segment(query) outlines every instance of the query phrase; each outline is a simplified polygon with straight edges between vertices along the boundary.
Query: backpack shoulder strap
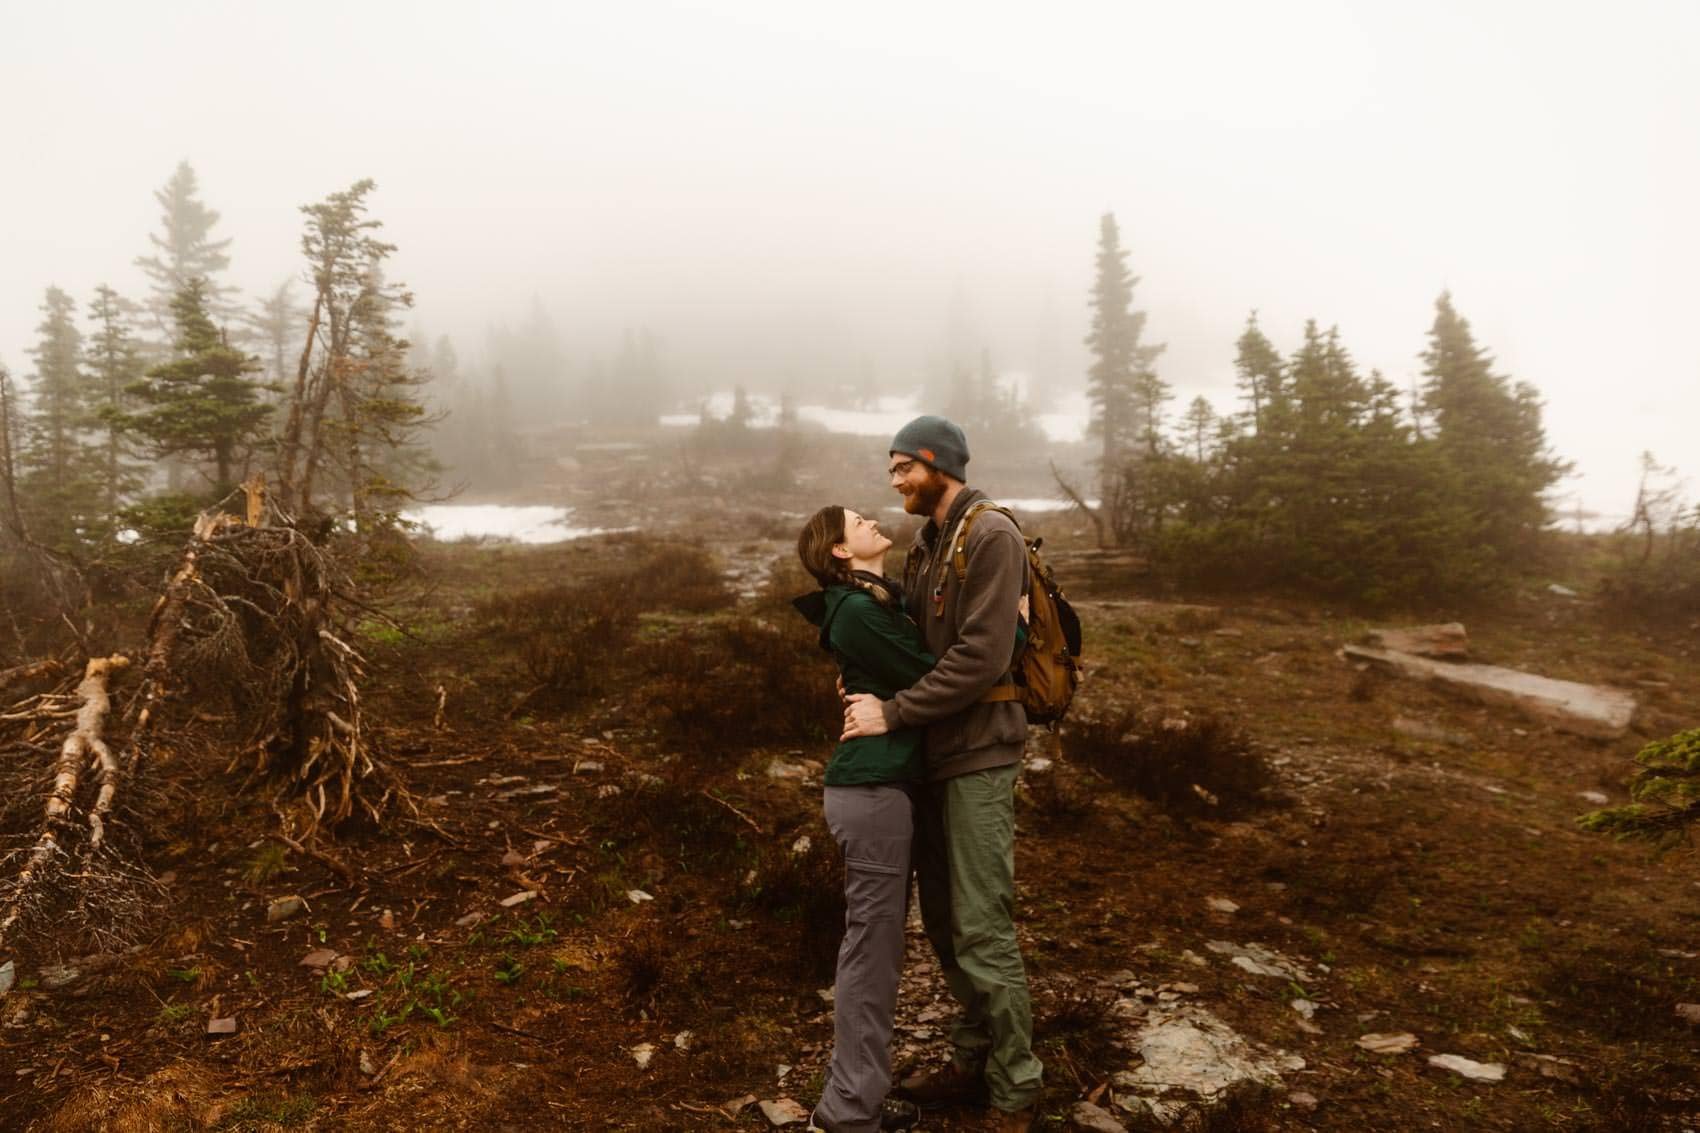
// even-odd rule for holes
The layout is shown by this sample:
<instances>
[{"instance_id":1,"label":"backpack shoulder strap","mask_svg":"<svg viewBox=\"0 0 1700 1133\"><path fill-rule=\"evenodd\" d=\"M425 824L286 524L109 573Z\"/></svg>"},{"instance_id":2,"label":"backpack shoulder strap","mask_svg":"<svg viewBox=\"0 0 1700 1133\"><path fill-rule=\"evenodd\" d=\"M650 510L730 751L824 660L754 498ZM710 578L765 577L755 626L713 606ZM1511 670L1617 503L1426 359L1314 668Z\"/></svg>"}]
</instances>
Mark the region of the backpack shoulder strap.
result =
<instances>
[{"instance_id":1,"label":"backpack shoulder strap","mask_svg":"<svg viewBox=\"0 0 1700 1133\"><path fill-rule=\"evenodd\" d=\"M960 520L954 533L951 551L951 558L959 583L967 577L967 558L966 545L969 532L975 519L984 512L993 511L1004 515L1015 525L1019 534L1020 528L1011 510L990 500L981 500L972 505Z\"/></svg>"}]
</instances>

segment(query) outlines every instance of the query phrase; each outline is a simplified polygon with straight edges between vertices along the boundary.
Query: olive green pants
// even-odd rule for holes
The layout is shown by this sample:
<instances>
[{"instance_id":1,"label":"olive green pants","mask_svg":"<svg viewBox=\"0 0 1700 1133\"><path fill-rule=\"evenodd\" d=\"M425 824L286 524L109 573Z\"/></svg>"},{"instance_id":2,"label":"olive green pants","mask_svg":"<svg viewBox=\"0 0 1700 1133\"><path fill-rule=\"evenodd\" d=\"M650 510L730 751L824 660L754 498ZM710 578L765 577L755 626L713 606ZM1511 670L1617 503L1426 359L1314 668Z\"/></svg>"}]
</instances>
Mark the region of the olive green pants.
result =
<instances>
[{"instance_id":1,"label":"olive green pants","mask_svg":"<svg viewBox=\"0 0 1700 1133\"><path fill-rule=\"evenodd\" d=\"M961 1013L951 1033L957 1067L971 1070L982 1066L993 1106L1013 1112L1036 1102L1042 1083L1042 1065L1032 1051L1032 1021L1028 988L1014 925L1014 789L1018 764L965 774L926 785L918 804L914 854L924 928Z\"/></svg>"}]
</instances>

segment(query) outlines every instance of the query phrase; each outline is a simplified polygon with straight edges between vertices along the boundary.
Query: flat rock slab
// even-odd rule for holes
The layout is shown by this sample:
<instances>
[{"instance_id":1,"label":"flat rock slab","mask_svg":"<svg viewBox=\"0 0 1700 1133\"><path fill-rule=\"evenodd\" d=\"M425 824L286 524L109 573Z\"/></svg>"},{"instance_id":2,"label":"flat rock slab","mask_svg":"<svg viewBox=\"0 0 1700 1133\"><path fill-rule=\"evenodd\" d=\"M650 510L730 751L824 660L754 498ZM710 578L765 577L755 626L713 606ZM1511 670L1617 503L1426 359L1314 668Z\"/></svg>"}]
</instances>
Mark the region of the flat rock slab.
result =
<instances>
[{"instance_id":1,"label":"flat rock slab","mask_svg":"<svg viewBox=\"0 0 1700 1133\"><path fill-rule=\"evenodd\" d=\"M1256 1049L1220 1019L1203 1008L1186 1006L1171 1014L1154 1015L1134 1038L1143 1064L1114 1074L1114 1084L1128 1093L1117 1096L1116 1105L1139 1116L1149 1116L1168 1126L1194 1108L1211 1106L1244 1082L1279 1087L1281 1072L1304 1069L1304 1059L1278 1052L1265 1053Z\"/></svg>"},{"instance_id":2,"label":"flat rock slab","mask_svg":"<svg viewBox=\"0 0 1700 1133\"><path fill-rule=\"evenodd\" d=\"M1634 695L1619 689L1554 679L1498 666L1440 661L1397 651L1349 645L1343 648L1346 656L1380 665L1408 678L1435 684L1480 703L1514 708L1530 718L1573 734L1602 739L1619 738L1628 732L1636 707Z\"/></svg>"},{"instance_id":3,"label":"flat rock slab","mask_svg":"<svg viewBox=\"0 0 1700 1133\"><path fill-rule=\"evenodd\" d=\"M1365 637L1371 646L1438 659L1463 660L1468 657L1468 643L1465 628L1462 623L1449 623L1403 628L1371 630Z\"/></svg>"}]
</instances>

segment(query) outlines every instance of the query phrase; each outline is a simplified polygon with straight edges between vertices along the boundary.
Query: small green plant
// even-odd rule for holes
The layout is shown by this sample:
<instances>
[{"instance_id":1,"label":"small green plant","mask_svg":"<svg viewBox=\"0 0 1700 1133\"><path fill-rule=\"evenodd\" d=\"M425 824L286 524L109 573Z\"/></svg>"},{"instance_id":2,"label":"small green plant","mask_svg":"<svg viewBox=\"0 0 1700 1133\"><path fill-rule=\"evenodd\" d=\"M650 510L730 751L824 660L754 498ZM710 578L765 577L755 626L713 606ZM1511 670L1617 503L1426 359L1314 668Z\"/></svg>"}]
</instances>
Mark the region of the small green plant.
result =
<instances>
[{"instance_id":1,"label":"small green plant","mask_svg":"<svg viewBox=\"0 0 1700 1133\"><path fill-rule=\"evenodd\" d=\"M516 983L523 976L524 966L511 954L504 953L496 968L495 977L499 982L509 985Z\"/></svg>"},{"instance_id":2,"label":"small green plant","mask_svg":"<svg viewBox=\"0 0 1700 1133\"><path fill-rule=\"evenodd\" d=\"M362 962L362 966L366 971L380 976L388 974L396 969L396 965L390 961L385 953L381 951L368 957Z\"/></svg>"},{"instance_id":3,"label":"small green plant","mask_svg":"<svg viewBox=\"0 0 1700 1133\"><path fill-rule=\"evenodd\" d=\"M193 1007L188 1004L171 1003L163 1005L157 1015L157 1023L168 1026L181 1022L193 1013Z\"/></svg>"},{"instance_id":4,"label":"small green plant","mask_svg":"<svg viewBox=\"0 0 1700 1133\"><path fill-rule=\"evenodd\" d=\"M256 848L243 872L243 880L251 886L261 885L288 869L288 853L286 847L276 842L266 841Z\"/></svg>"},{"instance_id":5,"label":"small green plant","mask_svg":"<svg viewBox=\"0 0 1700 1133\"><path fill-rule=\"evenodd\" d=\"M558 932L552 928L548 914L541 913L532 921L521 918L516 927L510 930L505 938L505 942L529 947L552 941L558 936Z\"/></svg>"},{"instance_id":6,"label":"small green plant","mask_svg":"<svg viewBox=\"0 0 1700 1133\"><path fill-rule=\"evenodd\" d=\"M333 969L325 972L321 979L320 986L321 992L341 996L345 995L348 989L348 978L345 972Z\"/></svg>"},{"instance_id":7,"label":"small green plant","mask_svg":"<svg viewBox=\"0 0 1700 1133\"><path fill-rule=\"evenodd\" d=\"M178 982L187 984L194 983L200 979L201 971L198 967L180 969L168 969L167 975L172 979Z\"/></svg>"}]
</instances>

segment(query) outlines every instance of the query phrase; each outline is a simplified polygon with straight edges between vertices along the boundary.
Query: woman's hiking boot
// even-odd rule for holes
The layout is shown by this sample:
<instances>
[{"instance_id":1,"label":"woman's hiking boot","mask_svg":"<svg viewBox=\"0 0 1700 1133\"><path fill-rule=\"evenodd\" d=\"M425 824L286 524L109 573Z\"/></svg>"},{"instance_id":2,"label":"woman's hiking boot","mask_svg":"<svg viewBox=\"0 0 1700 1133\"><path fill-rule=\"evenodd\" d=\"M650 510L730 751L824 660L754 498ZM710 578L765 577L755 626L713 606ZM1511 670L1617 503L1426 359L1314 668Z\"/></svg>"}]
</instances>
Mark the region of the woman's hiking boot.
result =
<instances>
[{"instance_id":1,"label":"woman's hiking boot","mask_svg":"<svg viewBox=\"0 0 1700 1133\"><path fill-rule=\"evenodd\" d=\"M921 1109L926 1111L957 1106L974 1106L983 1107L989 1105L989 1092L982 1070L962 1070L953 1062L946 1066L929 1072L918 1072L902 1079L892 1090L895 1095L913 1102Z\"/></svg>"},{"instance_id":2,"label":"woman's hiking boot","mask_svg":"<svg viewBox=\"0 0 1700 1133\"><path fill-rule=\"evenodd\" d=\"M899 1098L889 1096L882 1101L879 1115L881 1132L911 1130L919 1121L920 1112L916 1105ZM837 1133L837 1128L819 1118L817 1114L811 1114L808 1133Z\"/></svg>"}]
</instances>

